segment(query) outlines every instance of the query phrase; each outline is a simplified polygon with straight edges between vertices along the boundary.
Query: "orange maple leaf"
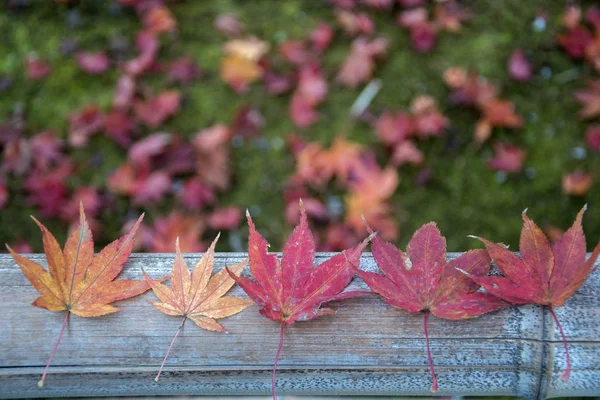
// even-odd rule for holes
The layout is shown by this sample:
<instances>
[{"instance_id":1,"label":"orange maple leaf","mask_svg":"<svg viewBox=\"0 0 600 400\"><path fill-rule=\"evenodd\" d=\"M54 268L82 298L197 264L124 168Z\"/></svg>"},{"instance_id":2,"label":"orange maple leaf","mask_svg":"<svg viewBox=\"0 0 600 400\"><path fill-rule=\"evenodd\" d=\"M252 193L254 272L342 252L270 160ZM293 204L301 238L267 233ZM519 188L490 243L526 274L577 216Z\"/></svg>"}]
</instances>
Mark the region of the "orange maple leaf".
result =
<instances>
[{"instance_id":1,"label":"orange maple leaf","mask_svg":"<svg viewBox=\"0 0 600 400\"><path fill-rule=\"evenodd\" d=\"M129 233L105 247L101 252L94 256L93 238L84 213L83 203L80 203L80 215L79 226L69 235L63 251L51 232L36 219L32 217L41 229L48 270L44 269L41 265L16 253L7 245L8 250L33 287L42 295L31 304L51 311L66 311L60 334L38 386L42 387L50 365L61 339L70 313L83 317L95 317L115 312L120 310L109 303L132 297L142 293L151 287L143 280L114 280L121 271L132 250L136 232L143 218L142 214Z\"/></svg>"},{"instance_id":2,"label":"orange maple leaf","mask_svg":"<svg viewBox=\"0 0 600 400\"><path fill-rule=\"evenodd\" d=\"M168 349L155 380L158 381L167 358L176 339L188 318L201 328L212 331L227 332L215 319L227 317L239 313L254 303L251 299L245 298L222 297L235 283L234 279L228 274L225 268L211 277L214 260L214 249L220 235L218 235L191 272L182 255L179 245L179 239L176 240L176 255L171 275L172 289L152 279L144 272L144 277L160 301L151 303L155 308L168 315L184 317ZM227 268L238 277L246 264L247 258L236 265Z\"/></svg>"}]
</instances>

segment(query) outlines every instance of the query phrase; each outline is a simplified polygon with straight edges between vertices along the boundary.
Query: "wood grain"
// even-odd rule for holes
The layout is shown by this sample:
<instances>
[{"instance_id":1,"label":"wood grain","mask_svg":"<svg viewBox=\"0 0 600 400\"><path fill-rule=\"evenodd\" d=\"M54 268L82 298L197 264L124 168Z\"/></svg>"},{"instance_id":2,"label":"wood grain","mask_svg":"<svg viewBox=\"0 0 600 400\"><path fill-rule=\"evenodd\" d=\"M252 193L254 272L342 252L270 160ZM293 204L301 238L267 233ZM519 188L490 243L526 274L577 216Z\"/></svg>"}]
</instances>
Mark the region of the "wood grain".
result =
<instances>
[{"instance_id":1,"label":"wood grain","mask_svg":"<svg viewBox=\"0 0 600 400\"><path fill-rule=\"evenodd\" d=\"M270 393L270 374L278 340L279 325L264 318L255 306L221 322L230 335L201 330L191 323L186 324L171 353L159 384L152 379L181 320L162 314L146 303L155 299L152 293L118 303L124 311L100 318L71 318L43 389L36 386L59 332L64 314L49 312L29 305L38 295L9 256L0 254L0 398L70 396L213 395L264 395ZM441 395L477 395L520 396L532 399L562 396L600 395L600 272L596 271L565 307L556 309L569 341L573 367L570 380L566 383L559 380L564 368L564 352L559 334L548 312L537 306L512 308L467 321L447 321L430 317L429 330ZM302 395L429 395L430 382L422 326L422 315L413 315L391 308L374 295L335 304L337 315L317 319L309 323L297 323L287 329L278 376L278 393ZM140 280L142 267L154 278L170 273L173 254L133 254L120 277ZM215 271L238 262L246 256L241 253L225 253L216 255ZM376 267L370 254L366 252L361 261L362 269L375 271ZM357 277L347 290L368 289ZM44 255L33 255L34 260L46 266ZM186 258L192 265L200 256L189 253ZM245 296L238 287L233 287L231 295ZM331 255L322 253L316 259L320 262Z\"/></svg>"}]
</instances>

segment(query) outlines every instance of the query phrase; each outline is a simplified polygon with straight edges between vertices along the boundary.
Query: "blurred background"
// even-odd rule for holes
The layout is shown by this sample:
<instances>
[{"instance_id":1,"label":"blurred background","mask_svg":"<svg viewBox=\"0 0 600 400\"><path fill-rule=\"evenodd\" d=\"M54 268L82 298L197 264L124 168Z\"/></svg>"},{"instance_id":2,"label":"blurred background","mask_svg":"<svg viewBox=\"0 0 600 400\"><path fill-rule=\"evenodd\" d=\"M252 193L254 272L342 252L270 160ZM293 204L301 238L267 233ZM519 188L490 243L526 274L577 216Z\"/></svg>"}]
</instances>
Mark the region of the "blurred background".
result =
<instances>
[{"instance_id":1,"label":"blurred background","mask_svg":"<svg viewBox=\"0 0 600 400\"><path fill-rule=\"evenodd\" d=\"M21 252L42 251L40 234L30 215L40 219L62 242L78 218L78 205L82 201L93 230L97 249L120 236L142 212L146 213L135 251L173 252L175 239L179 235L183 252L202 251L220 230L219 251L245 251L247 235L244 213L247 208L259 229L278 251L299 217L298 199L303 199L320 251L338 251L354 244L367 234L360 215L385 238L404 247L418 226L434 220L447 238L449 251L464 251L480 244L466 235L474 234L517 247L524 209L553 240L569 227L584 203L590 206L583 221L590 249L600 238L600 79L600 7L592 1L573 2L537 0L435 1L431 0L197 1L124 0L68 1L5 0L0 12L0 214L0 239Z\"/></svg>"}]
</instances>

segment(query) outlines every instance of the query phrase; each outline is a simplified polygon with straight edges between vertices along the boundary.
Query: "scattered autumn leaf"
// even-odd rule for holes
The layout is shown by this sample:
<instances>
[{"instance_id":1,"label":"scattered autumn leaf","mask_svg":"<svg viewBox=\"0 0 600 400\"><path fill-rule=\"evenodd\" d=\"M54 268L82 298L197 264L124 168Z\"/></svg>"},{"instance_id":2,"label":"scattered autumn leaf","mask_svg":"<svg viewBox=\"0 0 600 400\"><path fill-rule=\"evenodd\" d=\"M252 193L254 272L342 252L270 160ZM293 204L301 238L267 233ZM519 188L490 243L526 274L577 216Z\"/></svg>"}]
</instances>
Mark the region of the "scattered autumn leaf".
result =
<instances>
[{"instance_id":1,"label":"scattered autumn leaf","mask_svg":"<svg viewBox=\"0 0 600 400\"><path fill-rule=\"evenodd\" d=\"M87 106L81 110L70 115L69 118L70 125L68 135L69 144L74 147L79 148L84 147L88 142L91 136L100 132L104 126L104 115L98 106L92 104Z\"/></svg>"},{"instance_id":2,"label":"scattered autumn leaf","mask_svg":"<svg viewBox=\"0 0 600 400\"><path fill-rule=\"evenodd\" d=\"M76 59L79 66L83 71L89 74L96 75L102 74L107 71L110 67L110 60L105 52L101 51L99 52L80 52L76 54Z\"/></svg>"},{"instance_id":3,"label":"scattered autumn leaf","mask_svg":"<svg viewBox=\"0 0 600 400\"><path fill-rule=\"evenodd\" d=\"M526 153L524 150L510 143L502 142L496 142L493 146L495 153L494 157L488 161L488 165L492 170L501 171L509 173L517 173L522 170Z\"/></svg>"},{"instance_id":4,"label":"scattered autumn leaf","mask_svg":"<svg viewBox=\"0 0 600 400\"><path fill-rule=\"evenodd\" d=\"M176 91L164 91L157 96L144 101L138 101L134 103L134 108L137 119L148 127L155 128L160 125L179 110L181 98L180 94Z\"/></svg>"},{"instance_id":5,"label":"scattered autumn leaf","mask_svg":"<svg viewBox=\"0 0 600 400\"><path fill-rule=\"evenodd\" d=\"M575 171L575 172L563 174L562 181L562 189L564 193L575 196L583 196L588 193L593 183L594 179L594 174L581 171Z\"/></svg>"},{"instance_id":6,"label":"scattered autumn leaf","mask_svg":"<svg viewBox=\"0 0 600 400\"><path fill-rule=\"evenodd\" d=\"M143 17L145 28L149 31L155 33L171 32L175 30L177 25L177 22L172 14L167 7L163 6L154 6L156 7L151 7L148 11L144 13L144 19Z\"/></svg>"},{"instance_id":7,"label":"scattered autumn leaf","mask_svg":"<svg viewBox=\"0 0 600 400\"><path fill-rule=\"evenodd\" d=\"M579 114L582 119L591 119L596 117L600 117L600 80L595 80L597 81L590 80L587 85L589 87L574 92L574 96L577 101L580 102L583 108L580 110Z\"/></svg>"},{"instance_id":8,"label":"scattered autumn leaf","mask_svg":"<svg viewBox=\"0 0 600 400\"><path fill-rule=\"evenodd\" d=\"M178 239L183 252L203 252L206 248L205 244L201 243L200 239L205 228L205 222L200 217L193 215L185 215L177 211L173 211L169 215L159 218L155 218L153 226L147 232L147 242L145 247L151 252L166 253L172 251L172 243Z\"/></svg>"},{"instance_id":9,"label":"scattered autumn leaf","mask_svg":"<svg viewBox=\"0 0 600 400\"><path fill-rule=\"evenodd\" d=\"M600 124L595 124L597 125L592 125L587 128L586 133L586 142L589 147L593 150L599 152L600 152Z\"/></svg>"},{"instance_id":10,"label":"scattered autumn leaf","mask_svg":"<svg viewBox=\"0 0 600 400\"><path fill-rule=\"evenodd\" d=\"M235 266L227 267L211 277L214 260L214 249L219 237L218 235L211 245L198 262L191 273L182 255L179 244L179 238L176 239L176 254L171 275L171 288L151 278L143 271L144 277L160 301L151 303L156 308L167 315L184 317L179 326L167 351L155 380L158 381L168 356L176 339L184 325L185 321L189 319L202 329L228 333L216 320L236 314L253 304L252 300L244 298L223 297L236 282L229 276L228 271L238 277L248 261L244 260Z\"/></svg>"},{"instance_id":11,"label":"scattered autumn leaf","mask_svg":"<svg viewBox=\"0 0 600 400\"><path fill-rule=\"evenodd\" d=\"M222 81L223 80L239 92L244 91L248 84L252 83L258 80L262 77L262 70L259 64L260 59L269 51L269 44L255 37L245 39L237 39L229 41L224 48L227 57L222 59L220 72Z\"/></svg>"},{"instance_id":12,"label":"scattered autumn leaf","mask_svg":"<svg viewBox=\"0 0 600 400\"><path fill-rule=\"evenodd\" d=\"M342 84L352 89L356 88L360 84L369 80L372 76L374 72L376 60L383 57L387 53L388 41L384 38L377 38L370 41L364 37L359 37L353 41L350 51L343 62L337 75L336 80Z\"/></svg>"},{"instance_id":13,"label":"scattered autumn leaf","mask_svg":"<svg viewBox=\"0 0 600 400\"><path fill-rule=\"evenodd\" d=\"M586 262L586 241L582 226L582 218L587 206L585 206L578 214L572 227L551 247L546 237L541 230L526 214L527 209L521 214L524 222L520 238L520 258L501 244L492 243L483 238L475 237L484 243L491 258L505 277L489 276L478 271L465 271L469 277L482 286L490 293L508 302L516 304L537 304L547 307L561 333L565 350L567 367L562 377L563 382L568 380L571 368L567 344L562 327L553 308L563 306L566 300L572 296L588 277L600 252L600 241L596 246L590 258Z\"/></svg>"},{"instance_id":14,"label":"scattered autumn leaf","mask_svg":"<svg viewBox=\"0 0 600 400\"><path fill-rule=\"evenodd\" d=\"M171 80L183 84L187 84L192 82L202 75L202 72L195 62L192 57L188 56L184 56L169 63L167 67L167 77Z\"/></svg>"},{"instance_id":15,"label":"scattered autumn leaf","mask_svg":"<svg viewBox=\"0 0 600 400\"><path fill-rule=\"evenodd\" d=\"M527 59L523 50L517 49L512 54L508 62L508 67L509 75L513 80L518 81L525 82L530 80L532 76L532 66L528 59Z\"/></svg>"},{"instance_id":16,"label":"scattered autumn leaf","mask_svg":"<svg viewBox=\"0 0 600 400\"><path fill-rule=\"evenodd\" d=\"M25 66L27 78L30 80L40 80L44 78L49 75L53 71L49 63L34 55L30 55L25 60Z\"/></svg>"}]
</instances>

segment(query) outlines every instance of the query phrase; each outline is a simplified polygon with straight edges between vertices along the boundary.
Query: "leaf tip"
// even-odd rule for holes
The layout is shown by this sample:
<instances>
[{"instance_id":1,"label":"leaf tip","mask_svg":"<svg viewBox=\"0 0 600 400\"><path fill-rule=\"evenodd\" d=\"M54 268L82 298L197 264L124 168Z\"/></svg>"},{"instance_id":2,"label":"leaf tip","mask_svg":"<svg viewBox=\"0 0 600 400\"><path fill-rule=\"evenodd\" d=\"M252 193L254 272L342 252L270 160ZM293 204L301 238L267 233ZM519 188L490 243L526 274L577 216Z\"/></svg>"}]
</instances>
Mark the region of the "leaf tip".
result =
<instances>
[{"instance_id":1,"label":"leaf tip","mask_svg":"<svg viewBox=\"0 0 600 400\"><path fill-rule=\"evenodd\" d=\"M467 237L479 240L481 238L475 235L467 235Z\"/></svg>"},{"instance_id":2,"label":"leaf tip","mask_svg":"<svg viewBox=\"0 0 600 400\"><path fill-rule=\"evenodd\" d=\"M361 212L361 219L366 228L369 233L373 233L373 229L371 227L368 223L365 216Z\"/></svg>"},{"instance_id":3,"label":"leaf tip","mask_svg":"<svg viewBox=\"0 0 600 400\"><path fill-rule=\"evenodd\" d=\"M38 388L43 388L44 384L44 381L43 380L39 380L37 383Z\"/></svg>"},{"instance_id":4,"label":"leaf tip","mask_svg":"<svg viewBox=\"0 0 600 400\"><path fill-rule=\"evenodd\" d=\"M367 237L367 242L373 241L371 240L374 239L378 234L378 233L376 230L375 232L371 232L368 238Z\"/></svg>"},{"instance_id":5,"label":"leaf tip","mask_svg":"<svg viewBox=\"0 0 600 400\"><path fill-rule=\"evenodd\" d=\"M251 218L251 216L249 210L250 209L246 209L245 216L246 214L246 218Z\"/></svg>"},{"instance_id":6,"label":"leaf tip","mask_svg":"<svg viewBox=\"0 0 600 400\"><path fill-rule=\"evenodd\" d=\"M154 380L157 384L159 381L159 377L158 376L154 378Z\"/></svg>"},{"instance_id":7,"label":"leaf tip","mask_svg":"<svg viewBox=\"0 0 600 400\"><path fill-rule=\"evenodd\" d=\"M588 208L588 204L586 202L582 208L582 211L585 212L586 212Z\"/></svg>"},{"instance_id":8,"label":"leaf tip","mask_svg":"<svg viewBox=\"0 0 600 400\"><path fill-rule=\"evenodd\" d=\"M529 208L525 208L522 212L522 216L526 216L528 209Z\"/></svg>"}]
</instances>

